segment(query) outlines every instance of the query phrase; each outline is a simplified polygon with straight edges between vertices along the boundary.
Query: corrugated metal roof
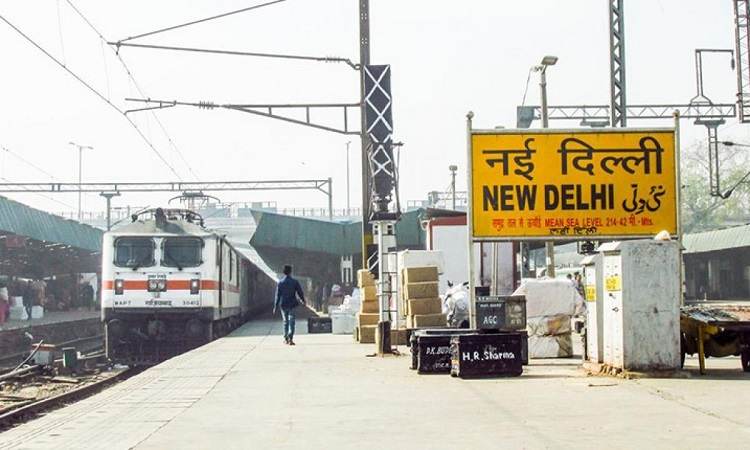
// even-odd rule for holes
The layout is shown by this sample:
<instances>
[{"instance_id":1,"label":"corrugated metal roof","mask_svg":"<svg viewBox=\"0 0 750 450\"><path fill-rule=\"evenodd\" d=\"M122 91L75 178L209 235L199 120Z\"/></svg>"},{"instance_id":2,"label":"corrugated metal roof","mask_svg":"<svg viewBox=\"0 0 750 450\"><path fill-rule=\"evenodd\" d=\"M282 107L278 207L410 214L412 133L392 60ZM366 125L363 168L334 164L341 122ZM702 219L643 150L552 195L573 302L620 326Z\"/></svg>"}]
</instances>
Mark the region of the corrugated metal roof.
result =
<instances>
[{"instance_id":1,"label":"corrugated metal roof","mask_svg":"<svg viewBox=\"0 0 750 450\"><path fill-rule=\"evenodd\" d=\"M103 231L85 224L62 218L28 206L4 197L0 197L0 230L6 232L28 237L34 240L65 244L81 249L93 251L101 251Z\"/></svg>"},{"instance_id":2,"label":"corrugated metal roof","mask_svg":"<svg viewBox=\"0 0 750 450\"><path fill-rule=\"evenodd\" d=\"M734 227L684 235L683 244L686 253L698 253L743 247L750 247L750 224Z\"/></svg>"},{"instance_id":3,"label":"corrugated metal roof","mask_svg":"<svg viewBox=\"0 0 750 450\"><path fill-rule=\"evenodd\" d=\"M348 223L344 224L300 217L289 216L266 212L256 211L254 215L257 224L257 228L250 242L255 246L275 247L341 255L361 253L361 222ZM425 234L420 223L422 210L415 210L403 214L396 226L398 247L423 248L425 241Z\"/></svg>"}]
</instances>

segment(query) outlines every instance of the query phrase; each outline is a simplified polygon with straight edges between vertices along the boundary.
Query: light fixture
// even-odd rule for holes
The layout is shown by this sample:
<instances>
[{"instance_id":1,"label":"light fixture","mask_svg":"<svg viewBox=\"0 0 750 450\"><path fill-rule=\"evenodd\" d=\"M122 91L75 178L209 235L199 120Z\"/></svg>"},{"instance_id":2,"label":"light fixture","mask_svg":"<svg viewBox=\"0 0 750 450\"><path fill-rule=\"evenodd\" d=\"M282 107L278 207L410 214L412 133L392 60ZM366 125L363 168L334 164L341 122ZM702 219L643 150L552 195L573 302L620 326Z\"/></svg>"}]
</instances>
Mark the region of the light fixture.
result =
<instances>
[{"instance_id":1,"label":"light fixture","mask_svg":"<svg viewBox=\"0 0 750 450\"><path fill-rule=\"evenodd\" d=\"M544 56L541 62L542 67L543 66L551 66L556 64L558 60L558 56L546 55L548 56Z\"/></svg>"}]
</instances>

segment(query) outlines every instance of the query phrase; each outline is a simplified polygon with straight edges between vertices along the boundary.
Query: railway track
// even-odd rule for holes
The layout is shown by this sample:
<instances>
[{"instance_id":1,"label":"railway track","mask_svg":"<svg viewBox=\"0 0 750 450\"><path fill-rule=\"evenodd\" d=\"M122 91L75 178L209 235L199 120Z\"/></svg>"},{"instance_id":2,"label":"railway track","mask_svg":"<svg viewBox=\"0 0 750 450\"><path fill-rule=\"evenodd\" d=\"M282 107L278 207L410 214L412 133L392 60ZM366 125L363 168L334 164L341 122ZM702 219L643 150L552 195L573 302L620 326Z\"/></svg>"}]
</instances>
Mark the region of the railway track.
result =
<instances>
[{"instance_id":1,"label":"railway track","mask_svg":"<svg viewBox=\"0 0 750 450\"><path fill-rule=\"evenodd\" d=\"M44 398L24 399L20 396L14 396L4 395L0 390L0 398L11 398L18 401L14 404L0 410L0 431L7 429L34 418L41 413L76 402L97 393L113 384L126 379L138 372L137 368L125 368L107 373L106 377L99 375L97 379L82 381L77 385L61 392Z\"/></svg>"},{"instance_id":2,"label":"railway track","mask_svg":"<svg viewBox=\"0 0 750 450\"><path fill-rule=\"evenodd\" d=\"M76 347L79 351L86 352L91 352L103 349L104 343L104 338L103 334L87 337L86 337L58 343L54 344L59 348L66 347ZM0 357L0 373L13 368L24 359L28 352L28 351Z\"/></svg>"}]
</instances>

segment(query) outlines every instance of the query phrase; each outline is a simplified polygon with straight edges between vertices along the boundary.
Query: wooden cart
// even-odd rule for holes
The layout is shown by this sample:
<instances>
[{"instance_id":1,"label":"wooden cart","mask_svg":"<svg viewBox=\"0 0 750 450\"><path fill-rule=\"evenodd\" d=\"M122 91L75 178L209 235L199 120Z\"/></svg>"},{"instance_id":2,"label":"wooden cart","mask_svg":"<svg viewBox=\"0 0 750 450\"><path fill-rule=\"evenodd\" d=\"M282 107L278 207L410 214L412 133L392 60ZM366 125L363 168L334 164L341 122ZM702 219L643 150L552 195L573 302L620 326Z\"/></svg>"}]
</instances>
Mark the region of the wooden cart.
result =
<instances>
[{"instance_id":1,"label":"wooden cart","mask_svg":"<svg viewBox=\"0 0 750 450\"><path fill-rule=\"evenodd\" d=\"M682 362L683 366L686 354L698 354L701 374L705 374L705 356L716 357L722 357L734 355L740 355L742 367L745 372L750 372L750 306L733 304L712 304L710 305L693 305L681 307L681 340Z\"/></svg>"}]
</instances>

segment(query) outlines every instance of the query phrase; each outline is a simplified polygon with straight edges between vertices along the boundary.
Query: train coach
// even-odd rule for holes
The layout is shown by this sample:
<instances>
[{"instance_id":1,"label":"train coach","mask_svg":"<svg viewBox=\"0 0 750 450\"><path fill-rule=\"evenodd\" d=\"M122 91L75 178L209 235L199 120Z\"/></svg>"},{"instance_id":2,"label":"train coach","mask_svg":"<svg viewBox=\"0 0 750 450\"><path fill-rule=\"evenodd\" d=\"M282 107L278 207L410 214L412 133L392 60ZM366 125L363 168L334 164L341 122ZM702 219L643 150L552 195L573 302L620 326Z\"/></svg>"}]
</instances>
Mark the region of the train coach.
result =
<instances>
[{"instance_id":1,"label":"train coach","mask_svg":"<svg viewBox=\"0 0 750 450\"><path fill-rule=\"evenodd\" d=\"M223 336L253 316L271 309L276 282L273 274L261 268L235 248L224 236L205 228L201 216L189 210L156 208L132 216L132 222L104 235L102 257L102 319L104 323L106 354L112 362L129 365L152 365Z\"/></svg>"}]
</instances>

